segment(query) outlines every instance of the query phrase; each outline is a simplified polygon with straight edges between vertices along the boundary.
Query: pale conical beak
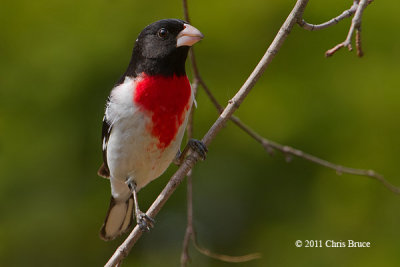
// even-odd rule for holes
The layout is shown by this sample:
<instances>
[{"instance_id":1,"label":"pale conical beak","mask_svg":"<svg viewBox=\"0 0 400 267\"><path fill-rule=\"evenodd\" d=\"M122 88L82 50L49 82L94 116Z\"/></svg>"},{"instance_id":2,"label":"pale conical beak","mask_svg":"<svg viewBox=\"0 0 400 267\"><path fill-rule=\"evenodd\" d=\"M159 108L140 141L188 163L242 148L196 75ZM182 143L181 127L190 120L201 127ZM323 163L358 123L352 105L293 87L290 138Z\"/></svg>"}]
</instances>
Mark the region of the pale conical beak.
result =
<instances>
[{"instance_id":1,"label":"pale conical beak","mask_svg":"<svg viewBox=\"0 0 400 267\"><path fill-rule=\"evenodd\" d=\"M201 40L204 36L199 30L192 26L188 24L184 24L184 29L178 34L177 39L177 43L176 47L185 46L191 46Z\"/></svg>"}]
</instances>

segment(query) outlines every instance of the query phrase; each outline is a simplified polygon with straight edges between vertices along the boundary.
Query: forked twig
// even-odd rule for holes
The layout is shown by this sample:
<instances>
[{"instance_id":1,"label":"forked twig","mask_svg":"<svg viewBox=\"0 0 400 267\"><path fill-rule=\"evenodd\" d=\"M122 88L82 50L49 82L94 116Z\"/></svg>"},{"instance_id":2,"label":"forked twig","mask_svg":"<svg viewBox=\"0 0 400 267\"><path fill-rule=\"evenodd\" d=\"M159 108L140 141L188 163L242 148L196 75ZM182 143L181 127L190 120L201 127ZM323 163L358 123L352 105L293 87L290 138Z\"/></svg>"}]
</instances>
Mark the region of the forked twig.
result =
<instances>
[{"instance_id":1,"label":"forked twig","mask_svg":"<svg viewBox=\"0 0 400 267\"><path fill-rule=\"evenodd\" d=\"M361 37L360 33L361 29L362 16L363 12L367 5L371 3L374 0L354 0L353 6L356 5L356 10L347 36L345 40L337 45L331 49L330 49L325 53L326 57L330 57L340 49L343 47L347 47L349 51L353 51L352 50L351 40L354 34L355 31L356 33L356 44L357 54L360 58L363 54L361 46Z\"/></svg>"}]
</instances>

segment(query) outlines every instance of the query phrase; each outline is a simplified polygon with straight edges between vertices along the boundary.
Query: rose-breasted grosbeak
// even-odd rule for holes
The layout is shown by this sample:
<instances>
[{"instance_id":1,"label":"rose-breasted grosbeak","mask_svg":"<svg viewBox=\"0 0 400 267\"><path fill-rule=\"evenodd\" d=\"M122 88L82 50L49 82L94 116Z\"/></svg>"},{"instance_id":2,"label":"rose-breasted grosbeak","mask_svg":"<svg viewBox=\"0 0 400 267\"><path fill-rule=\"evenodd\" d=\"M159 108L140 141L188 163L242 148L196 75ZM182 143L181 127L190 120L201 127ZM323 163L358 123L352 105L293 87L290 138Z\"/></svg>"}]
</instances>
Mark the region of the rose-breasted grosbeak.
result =
<instances>
[{"instance_id":1,"label":"rose-breasted grosbeak","mask_svg":"<svg viewBox=\"0 0 400 267\"><path fill-rule=\"evenodd\" d=\"M139 35L134 46L131 60L126 71L112 90L107 102L102 131L103 143L103 163L98 172L99 175L110 179L111 187L111 202L103 225L100 232L100 237L105 240L110 240L123 233L132 225L134 209L138 225L144 230L149 230L154 221L139 209L136 193L147 184L161 175L173 161L178 162L183 159L185 153L181 153L179 149L192 105L194 97L190 84L185 72L185 63L190 46L201 40L203 36L201 32L184 21L176 19L164 19L148 25ZM189 147L196 149L204 158L207 148L199 141L193 139L188 142ZM184 151L188 151L187 146Z\"/></svg>"}]
</instances>

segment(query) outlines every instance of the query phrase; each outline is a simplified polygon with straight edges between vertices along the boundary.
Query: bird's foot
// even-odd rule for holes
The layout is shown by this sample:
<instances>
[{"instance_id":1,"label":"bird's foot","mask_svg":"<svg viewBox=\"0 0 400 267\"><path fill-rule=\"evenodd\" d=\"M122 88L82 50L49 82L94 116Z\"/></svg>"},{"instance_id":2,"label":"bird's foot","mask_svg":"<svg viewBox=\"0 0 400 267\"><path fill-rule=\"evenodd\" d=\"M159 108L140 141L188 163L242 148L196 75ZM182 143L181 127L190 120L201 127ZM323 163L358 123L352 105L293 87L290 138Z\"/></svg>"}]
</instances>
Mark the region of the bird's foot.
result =
<instances>
[{"instance_id":1,"label":"bird's foot","mask_svg":"<svg viewBox=\"0 0 400 267\"><path fill-rule=\"evenodd\" d=\"M195 139L190 139L182 152L179 149L173 161L173 163L179 166L182 164L190 150L196 151L199 155L201 160L205 160L208 150L206 146L202 141Z\"/></svg>"},{"instance_id":2,"label":"bird's foot","mask_svg":"<svg viewBox=\"0 0 400 267\"><path fill-rule=\"evenodd\" d=\"M206 155L208 151L208 150L206 146L202 141L195 139L191 139L188 141L188 145L192 150L197 152L202 160L204 160L206 159Z\"/></svg>"},{"instance_id":3,"label":"bird's foot","mask_svg":"<svg viewBox=\"0 0 400 267\"><path fill-rule=\"evenodd\" d=\"M146 232L151 230L150 229L154 227L155 220L150 217L145 213L140 210L138 205L136 187L137 187L136 183L131 177L127 179L126 183L133 194L135 207L135 215L137 224L141 230Z\"/></svg>"},{"instance_id":4,"label":"bird's foot","mask_svg":"<svg viewBox=\"0 0 400 267\"><path fill-rule=\"evenodd\" d=\"M154 227L155 220L150 217L145 213L139 210L137 211L136 212L136 220L138 225L141 230L146 232L150 231L150 229Z\"/></svg>"},{"instance_id":5,"label":"bird's foot","mask_svg":"<svg viewBox=\"0 0 400 267\"><path fill-rule=\"evenodd\" d=\"M180 166L181 165L184 158L184 156L180 150L181 149L179 149L174 159L173 158L173 163L178 166Z\"/></svg>"}]
</instances>

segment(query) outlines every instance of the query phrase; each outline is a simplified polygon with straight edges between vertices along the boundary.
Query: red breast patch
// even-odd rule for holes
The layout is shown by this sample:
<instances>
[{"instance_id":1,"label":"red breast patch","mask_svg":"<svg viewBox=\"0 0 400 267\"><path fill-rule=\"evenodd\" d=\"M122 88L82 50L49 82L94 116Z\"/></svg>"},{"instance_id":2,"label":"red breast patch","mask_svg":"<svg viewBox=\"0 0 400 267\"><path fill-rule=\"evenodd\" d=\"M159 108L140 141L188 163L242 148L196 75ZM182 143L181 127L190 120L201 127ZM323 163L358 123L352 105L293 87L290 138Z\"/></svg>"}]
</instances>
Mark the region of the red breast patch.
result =
<instances>
[{"instance_id":1,"label":"red breast patch","mask_svg":"<svg viewBox=\"0 0 400 267\"><path fill-rule=\"evenodd\" d=\"M132 100L146 111L150 112L152 120L152 125L148 128L152 135L158 138L159 142L157 145L158 148L166 148L176 136L179 128L182 124L185 117L186 112L189 108L191 93L191 89L189 81L186 75L180 76L175 75L171 77L159 76L151 76L143 75L141 79L139 79L136 85L136 89Z\"/></svg>"}]
</instances>

